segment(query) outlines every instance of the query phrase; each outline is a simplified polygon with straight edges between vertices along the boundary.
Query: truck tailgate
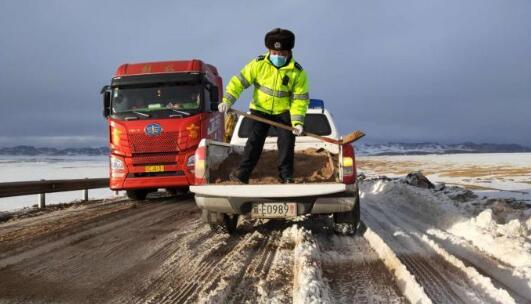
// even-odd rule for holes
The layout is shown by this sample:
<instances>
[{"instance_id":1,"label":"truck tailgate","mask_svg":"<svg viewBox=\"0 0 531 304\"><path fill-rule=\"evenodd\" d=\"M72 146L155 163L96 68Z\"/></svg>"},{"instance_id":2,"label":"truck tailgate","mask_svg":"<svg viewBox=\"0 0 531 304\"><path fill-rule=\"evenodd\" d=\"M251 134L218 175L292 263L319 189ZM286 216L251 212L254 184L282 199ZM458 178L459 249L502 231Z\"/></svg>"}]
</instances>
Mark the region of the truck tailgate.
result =
<instances>
[{"instance_id":1,"label":"truck tailgate","mask_svg":"<svg viewBox=\"0 0 531 304\"><path fill-rule=\"evenodd\" d=\"M283 198L292 197L315 196L327 195L337 193L343 192L347 190L347 185L342 183L313 183L309 184L267 184L245 185L205 185L191 186L189 190L197 195L219 197L266 198Z\"/></svg>"}]
</instances>

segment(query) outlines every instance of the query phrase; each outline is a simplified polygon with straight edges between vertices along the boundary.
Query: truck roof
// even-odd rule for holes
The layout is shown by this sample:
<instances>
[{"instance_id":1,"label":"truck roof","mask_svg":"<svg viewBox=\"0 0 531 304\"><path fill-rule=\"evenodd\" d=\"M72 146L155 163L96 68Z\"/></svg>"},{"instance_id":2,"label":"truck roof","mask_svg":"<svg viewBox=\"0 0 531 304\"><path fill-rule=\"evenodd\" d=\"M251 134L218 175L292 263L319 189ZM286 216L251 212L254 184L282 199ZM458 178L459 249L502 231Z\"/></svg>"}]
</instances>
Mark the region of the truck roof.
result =
<instances>
[{"instance_id":1,"label":"truck roof","mask_svg":"<svg viewBox=\"0 0 531 304\"><path fill-rule=\"evenodd\" d=\"M165 73L200 73L213 74L214 76L218 76L217 68L198 59L194 59L190 60L160 61L154 62L132 63L121 64L116 71L115 77L138 75L158 74Z\"/></svg>"}]
</instances>

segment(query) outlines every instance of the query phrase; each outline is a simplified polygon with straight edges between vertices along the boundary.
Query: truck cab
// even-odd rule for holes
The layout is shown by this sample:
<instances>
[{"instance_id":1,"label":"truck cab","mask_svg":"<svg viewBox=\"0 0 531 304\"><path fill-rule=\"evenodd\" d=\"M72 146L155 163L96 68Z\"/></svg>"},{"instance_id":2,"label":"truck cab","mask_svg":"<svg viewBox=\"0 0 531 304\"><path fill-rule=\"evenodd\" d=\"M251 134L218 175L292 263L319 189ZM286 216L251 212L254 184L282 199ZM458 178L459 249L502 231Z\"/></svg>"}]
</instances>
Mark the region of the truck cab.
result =
<instances>
[{"instance_id":1,"label":"truck cab","mask_svg":"<svg viewBox=\"0 0 531 304\"><path fill-rule=\"evenodd\" d=\"M222 90L222 80L215 67L195 59L183 61L172 61L124 64L119 67L110 83L102 88L104 115L108 123L108 133L110 152L110 189L115 190L126 190L128 196L133 199L144 199L148 193L164 188L171 192L186 191L194 182L194 173L195 151L201 139L222 140L224 136L224 127L223 114L216 110Z\"/></svg>"}]
</instances>

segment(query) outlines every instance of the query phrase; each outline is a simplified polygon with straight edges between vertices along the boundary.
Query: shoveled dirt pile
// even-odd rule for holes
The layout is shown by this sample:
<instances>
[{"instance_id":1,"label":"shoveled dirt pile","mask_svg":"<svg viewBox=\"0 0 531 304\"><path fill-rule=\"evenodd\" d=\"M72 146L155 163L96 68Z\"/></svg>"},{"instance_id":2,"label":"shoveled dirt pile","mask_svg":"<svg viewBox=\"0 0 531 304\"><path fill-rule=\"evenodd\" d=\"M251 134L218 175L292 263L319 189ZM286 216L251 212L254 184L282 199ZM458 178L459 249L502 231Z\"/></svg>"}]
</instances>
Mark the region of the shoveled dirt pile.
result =
<instances>
[{"instance_id":1,"label":"shoveled dirt pile","mask_svg":"<svg viewBox=\"0 0 531 304\"><path fill-rule=\"evenodd\" d=\"M338 156L329 152L324 149L318 149L310 148L302 151L296 151L294 163L294 177L295 183L334 182L338 175ZM268 151L264 150L256 167L251 176L249 184L276 184L280 183L277 161L277 151ZM229 175L231 171L238 168L241 160L241 155L236 153L231 153L220 165L217 170L211 171L211 182L218 184L236 184L233 182L229 181Z\"/></svg>"}]
</instances>

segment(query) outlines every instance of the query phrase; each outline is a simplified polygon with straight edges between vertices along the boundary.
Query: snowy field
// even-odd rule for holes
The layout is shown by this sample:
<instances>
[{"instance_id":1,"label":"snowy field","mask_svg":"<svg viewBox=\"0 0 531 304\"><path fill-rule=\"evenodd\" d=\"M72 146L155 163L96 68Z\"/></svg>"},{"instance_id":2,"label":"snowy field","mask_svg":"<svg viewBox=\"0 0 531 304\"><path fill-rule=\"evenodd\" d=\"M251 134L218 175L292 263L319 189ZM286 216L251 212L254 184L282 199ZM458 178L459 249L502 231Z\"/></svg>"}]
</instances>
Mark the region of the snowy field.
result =
<instances>
[{"instance_id":1,"label":"snowy field","mask_svg":"<svg viewBox=\"0 0 531 304\"><path fill-rule=\"evenodd\" d=\"M531 202L531 153L492 153L488 154L463 154L429 155L383 156L369 156L357 158L358 172L362 172L368 176L381 176L396 177L403 176L412 171L420 171L433 182L441 182L450 185L456 185L464 187L473 191L480 196L511 198Z\"/></svg>"},{"instance_id":2,"label":"snowy field","mask_svg":"<svg viewBox=\"0 0 531 304\"><path fill-rule=\"evenodd\" d=\"M108 158L105 156L60 156L56 157L42 156L0 156L0 183L4 182L25 181L33 181L43 179L65 179L88 178L103 178L108 177ZM4 211L18 209L25 207L30 207L37 203L38 195L29 195L16 197L0 198L0 211ZM69 202L82 198L82 191L73 191L71 192L62 192L46 194L46 200L47 204L53 204ZM115 194L107 188L89 190L89 198L100 198L111 197Z\"/></svg>"},{"instance_id":3,"label":"snowy field","mask_svg":"<svg viewBox=\"0 0 531 304\"><path fill-rule=\"evenodd\" d=\"M436 155L382 156L371 156L359 157L357 161L358 171L370 176L376 176L385 175L391 177L403 176L412 171L420 171L432 181L458 185L469 189L481 196L509 198L513 198L531 203L531 153L501 153L499 154L458 154ZM57 157L31 156L0 156L0 182L25 181L44 179L98 178L108 176L108 159L104 156L61 156ZM31 195L8 198L0 198L0 211L12 210L31 206L37 203L37 195ZM83 194L79 191L47 194L47 204L68 202L81 198ZM107 189L95 189L89 191L89 198L95 198L112 197L115 193Z\"/></svg>"}]
</instances>

